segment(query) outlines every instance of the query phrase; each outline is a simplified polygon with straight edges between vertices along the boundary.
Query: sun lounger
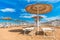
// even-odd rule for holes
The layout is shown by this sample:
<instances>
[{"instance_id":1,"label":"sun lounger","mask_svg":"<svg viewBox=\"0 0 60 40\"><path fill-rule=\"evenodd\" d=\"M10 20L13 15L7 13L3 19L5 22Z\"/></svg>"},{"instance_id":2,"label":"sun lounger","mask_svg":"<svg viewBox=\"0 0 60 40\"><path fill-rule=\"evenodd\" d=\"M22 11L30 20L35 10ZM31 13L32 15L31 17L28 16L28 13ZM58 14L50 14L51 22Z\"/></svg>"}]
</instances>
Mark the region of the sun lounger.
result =
<instances>
[{"instance_id":1,"label":"sun lounger","mask_svg":"<svg viewBox=\"0 0 60 40\"><path fill-rule=\"evenodd\" d=\"M25 28L22 30L29 30L30 31L34 29L34 27L28 27L30 28Z\"/></svg>"},{"instance_id":2,"label":"sun lounger","mask_svg":"<svg viewBox=\"0 0 60 40\"><path fill-rule=\"evenodd\" d=\"M42 30L44 33L44 37L49 37L53 38L53 40L55 39L55 29L53 28L42 28ZM50 36L46 36L46 31L52 31L52 35Z\"/></svg>"},{"instance_id":3,"label":"sun lounger","mask_svg":"<svg viewBox=\"0 0 60 40\"><path fill-rule=\"evenodd\" d=\"M30 27L28 28L29 27L23 29L25 35L26 30L27 31L31 31L35 28L34 27Z\"/></svg>"},{"instance_id":4,"label":"sun lounger","mask_svg":"<svg viewBox=\"0 0 60 40\"><path fill-rule=\"evenodd\" d=\"M51 31L55 29L52 28L42 28L43 31L48 31L46 30Z\"/></svg>"}]
</instances>

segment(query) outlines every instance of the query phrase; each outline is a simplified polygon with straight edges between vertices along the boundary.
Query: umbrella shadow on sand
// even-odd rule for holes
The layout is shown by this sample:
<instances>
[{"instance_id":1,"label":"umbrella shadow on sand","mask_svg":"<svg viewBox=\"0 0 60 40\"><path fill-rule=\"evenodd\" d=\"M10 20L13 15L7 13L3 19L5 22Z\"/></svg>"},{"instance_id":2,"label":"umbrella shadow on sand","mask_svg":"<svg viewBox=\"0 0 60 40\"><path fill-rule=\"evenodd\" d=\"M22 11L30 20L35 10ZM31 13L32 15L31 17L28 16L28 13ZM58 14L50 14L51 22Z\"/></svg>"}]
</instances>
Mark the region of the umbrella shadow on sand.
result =
<instances>
[{"instance_id":1,"label":"umbrella shadow on sand","mask_svg":"<svg viewBox=\"0 0 60 40\"><path fill-rule=\"evenodd\" d=\"M21 29L12 29L14 30L9 30L9 32L19 32L20 34L24 34L24 31ZM27 34L31 31L27 31L25 33Z\"/></svg>"},{"instance_id":2,"label":"umbrella shadow on sand","mask_svg":"<svg viewBox=\"0 0 60 40\"><path fill-rule=\"evenodd\" d=\"M24 31L21 29L12 29L14 30L9 30L9 32L19 32L20 34L24 34ZM37 35L43 35L45 33L43 31L39 31L39 32L34 33ZM28 34L32 31L26 31L25 34Z\"/></svg>"}]
</instances>

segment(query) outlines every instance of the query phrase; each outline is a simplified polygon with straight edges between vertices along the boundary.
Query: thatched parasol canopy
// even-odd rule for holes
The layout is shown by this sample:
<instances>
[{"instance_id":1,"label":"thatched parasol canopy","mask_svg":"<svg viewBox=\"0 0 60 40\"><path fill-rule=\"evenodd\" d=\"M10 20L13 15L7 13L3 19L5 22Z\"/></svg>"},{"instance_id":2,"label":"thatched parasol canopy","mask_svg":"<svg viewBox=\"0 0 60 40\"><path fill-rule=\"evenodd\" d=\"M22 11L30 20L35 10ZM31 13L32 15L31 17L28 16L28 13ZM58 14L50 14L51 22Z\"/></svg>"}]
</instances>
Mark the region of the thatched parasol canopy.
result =
<instances>
[{"instance_id":1,"label":"thatched parasol canopy","mask_svg":"<svg viewBox=\"0 0 60 40\"><path fill-rule=\"evenodd\" d=\"M2 20L11 20L13 18L7 17L6 18L2 18Z\"/></svg>"},{"instance_id":2,"label":"thatched parasol canopy","mask_svg":"<svg viewBox=\"0 0 60 40\"><path fill-rule=\"evenodd\" d=\"M26 11L31 13L34 14L38 14L36 13L43 14L44 14L51 11L52 10L52 6L48 4L34 4L30 5L26 7Z\"/></svg>"},{"instance_id":3,"label":"thatched parasol canopy","mask_svg":"<svg viewBox=\"0 0 60 40\"><path fill-rule=\"evenodd\" d=\"M41 18L44 18L40 16L34 16L31 18L34 18L36 23L38 23L39 22Z\"/></svg>"},{"instance_id":4,"label":"thatched parasol canopy","mask_svg":"<svg viewBox=\"0 0 60 40\"><path fill-rule=\"evenodd\" d=\"M37 21L42 18L44 17L38 16L34 16L31 18L33 18Z\"/></svg>"}]
</instances>

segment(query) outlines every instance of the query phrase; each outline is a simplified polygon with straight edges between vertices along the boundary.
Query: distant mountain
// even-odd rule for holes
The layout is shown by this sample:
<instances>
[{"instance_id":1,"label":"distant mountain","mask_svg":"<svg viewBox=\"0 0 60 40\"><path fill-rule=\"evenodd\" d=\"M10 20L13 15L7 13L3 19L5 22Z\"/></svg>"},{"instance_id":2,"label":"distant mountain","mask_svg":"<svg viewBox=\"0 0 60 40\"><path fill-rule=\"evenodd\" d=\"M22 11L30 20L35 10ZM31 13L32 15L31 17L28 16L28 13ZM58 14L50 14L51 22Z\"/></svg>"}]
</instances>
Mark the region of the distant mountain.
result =
<instances>
[{"instance_id":1,"label":"distant mountain","mask_svg":"<svg viewBox=\"0 0 60 40\"><path fill-rule=\"evenodd\" d=\"M47 22L41 23L44 24L49 24L55 26L60 26L60 19L55 19L57 20L52 20Z\"/></svg>"}]
</instances>

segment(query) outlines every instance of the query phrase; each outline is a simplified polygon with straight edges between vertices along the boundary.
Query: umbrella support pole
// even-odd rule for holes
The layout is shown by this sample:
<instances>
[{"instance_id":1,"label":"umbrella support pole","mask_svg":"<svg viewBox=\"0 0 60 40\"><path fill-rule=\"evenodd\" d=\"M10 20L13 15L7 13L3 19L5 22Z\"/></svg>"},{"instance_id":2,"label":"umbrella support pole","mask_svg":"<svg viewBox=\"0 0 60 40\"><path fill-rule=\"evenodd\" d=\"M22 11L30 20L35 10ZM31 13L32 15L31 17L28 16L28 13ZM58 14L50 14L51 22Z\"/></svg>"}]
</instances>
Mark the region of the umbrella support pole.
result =
<instances>
[{"instance_id":1,"label":"umbrella support pole","mask_svg":"<svg viewBox=\"0 0 60 40\"><path fill-rule=\"evenodd\" d=\"M39 20L37 20L37 35L39 33L40 29L39 24Z\"/></svg>"}]
</instances>

